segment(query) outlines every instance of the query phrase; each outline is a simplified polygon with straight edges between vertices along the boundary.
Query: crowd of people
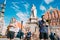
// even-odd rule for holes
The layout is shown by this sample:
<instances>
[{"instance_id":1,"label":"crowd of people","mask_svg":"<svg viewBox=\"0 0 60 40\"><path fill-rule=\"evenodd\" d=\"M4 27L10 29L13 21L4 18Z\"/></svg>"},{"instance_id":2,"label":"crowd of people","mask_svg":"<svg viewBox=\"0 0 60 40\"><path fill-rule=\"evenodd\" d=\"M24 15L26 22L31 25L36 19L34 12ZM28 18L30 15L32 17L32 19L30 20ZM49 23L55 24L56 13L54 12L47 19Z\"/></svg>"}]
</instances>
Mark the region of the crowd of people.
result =
<instances>
[{"instance_id":1,"label":"crowd of people","mask_svg":"<svg viewBox=\"0 0 60 40\"><path fill-rule=\"evenodd\" d=\"M25 34L22 30L23 30L23 25L18 23L17 25L17 22L15 18L12 18L11 22L10 23L7 28L6 35L8 39L9 40L14 40L12 39L17 38L26 40L30 40L31 38L31 32L29 28L27 30ZM22 29L21 27L22 25Z\"/></svg>"},{"instance_id":2,"label":"crowd of people","mask_svg":"<svg viewBox=\"0 0 60 40\"><path fill-rule=\"evenodd\" d=\"M22 28L16 27L15 23L16 25L16 19L15 18L11 19L14 21L12 22L8 25L6 35L8 39L9 40L14 40L12 39L17 38L25 40L31 40L31 38L33 35L30 30L30 28L28 28L28 29L25 34L21 29ZM42 15L42 20L38 21L39 33L39 40L49 40L50 37L50 40L60 40L60 38L58 36L57 37L55 33L51 32L50 36L48 33L48 25L46 25L46 21L45 21L43 16ZM37 39L36 38L36 40L37 40Z\"/></svg>"}]
</instances>

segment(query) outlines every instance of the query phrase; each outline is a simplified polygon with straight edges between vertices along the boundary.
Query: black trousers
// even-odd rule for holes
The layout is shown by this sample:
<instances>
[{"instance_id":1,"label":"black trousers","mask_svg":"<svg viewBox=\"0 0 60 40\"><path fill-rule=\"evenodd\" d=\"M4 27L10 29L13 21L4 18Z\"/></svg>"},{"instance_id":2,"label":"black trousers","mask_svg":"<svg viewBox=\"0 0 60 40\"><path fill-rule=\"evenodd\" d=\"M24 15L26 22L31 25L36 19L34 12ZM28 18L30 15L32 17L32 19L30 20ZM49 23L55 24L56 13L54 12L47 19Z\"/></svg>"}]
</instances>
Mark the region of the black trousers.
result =
<instances>
[{"instance_id":1,"label":"black trousers","mask_svg":"<svg viewBox=\"0 0 60 40\"><path fill-rule=\"evenodd\" d=\"M8 31L7 34L7 38L13 39L15 35L15 32L11 31Z\"/></svg>"},{"instance_id":2,"label":"black trousers","mask_svg":"<svg viewBox=\"0 0 60 40\"><path fill-rule=\"evenodd\" d=\"M42 39L48 39L48 33L46 33L40 32L39 38Z\"/></svg>"}]
</instances>

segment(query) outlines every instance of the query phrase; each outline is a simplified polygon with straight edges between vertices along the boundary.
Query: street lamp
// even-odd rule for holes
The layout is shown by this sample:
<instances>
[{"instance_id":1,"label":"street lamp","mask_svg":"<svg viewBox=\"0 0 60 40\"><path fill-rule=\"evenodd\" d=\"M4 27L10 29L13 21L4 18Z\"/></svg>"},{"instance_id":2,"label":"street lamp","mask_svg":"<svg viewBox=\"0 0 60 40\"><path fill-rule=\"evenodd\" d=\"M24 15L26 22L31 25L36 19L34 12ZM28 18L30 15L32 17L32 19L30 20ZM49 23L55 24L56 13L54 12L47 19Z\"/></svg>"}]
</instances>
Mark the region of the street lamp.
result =
<instances>
[{"instance_id":1,"label":"street lamp","mask_svg":"<svg viewBox=\"0 0 60 40\"><path fill-rule=\"evenodd\" d=\"M21 31L22 29L23 21L21 21Z\"/></svg>"}]
</instances>

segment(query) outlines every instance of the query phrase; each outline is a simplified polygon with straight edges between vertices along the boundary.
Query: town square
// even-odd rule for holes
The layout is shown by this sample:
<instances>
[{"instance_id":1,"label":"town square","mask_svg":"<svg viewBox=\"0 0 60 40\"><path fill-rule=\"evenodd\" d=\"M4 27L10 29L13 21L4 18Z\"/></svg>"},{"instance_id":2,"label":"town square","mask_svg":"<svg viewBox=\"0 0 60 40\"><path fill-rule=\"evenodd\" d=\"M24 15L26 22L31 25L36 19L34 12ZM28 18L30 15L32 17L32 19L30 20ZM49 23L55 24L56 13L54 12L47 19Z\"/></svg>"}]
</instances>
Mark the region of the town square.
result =
<instances>
[{"instance_id":1,"label":"town square","mask_svg":"<svg viewBox=\"0 0 60 40\"><path fill-rule=\"evenodd\" d=\"M60 0L0 0L0 40L60 40Z\"/></svg>"}]
</instances>

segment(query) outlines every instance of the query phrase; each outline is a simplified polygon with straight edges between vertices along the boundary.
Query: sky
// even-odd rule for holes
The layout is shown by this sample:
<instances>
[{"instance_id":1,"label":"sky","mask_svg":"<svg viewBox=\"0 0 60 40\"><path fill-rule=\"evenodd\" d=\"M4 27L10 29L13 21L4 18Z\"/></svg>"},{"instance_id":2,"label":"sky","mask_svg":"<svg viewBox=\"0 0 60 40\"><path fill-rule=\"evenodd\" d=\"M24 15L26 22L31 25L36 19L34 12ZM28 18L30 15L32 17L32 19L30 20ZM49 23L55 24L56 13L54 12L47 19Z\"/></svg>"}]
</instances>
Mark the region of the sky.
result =
<instances>
[{"instance_id":1,"label":"sky","mask_svg":"<svg viewBox=\"0 0 60 40\"><path fill-rule=\"evenodd\" d=\"M6 0L6 3L4 16L5 24L8 25L9 24L12 17L14 17L19 21L21 22L22 20L24 23L29 19L31 12L32 5L33 3L36 7L37 13L37 17L40 18L41 18L41 17L50 7L54 8L58 8L60 11L60 0ZM5 0L0 0L0 4L2 4L4 1Z\"/></svg>"}]
</instances>

